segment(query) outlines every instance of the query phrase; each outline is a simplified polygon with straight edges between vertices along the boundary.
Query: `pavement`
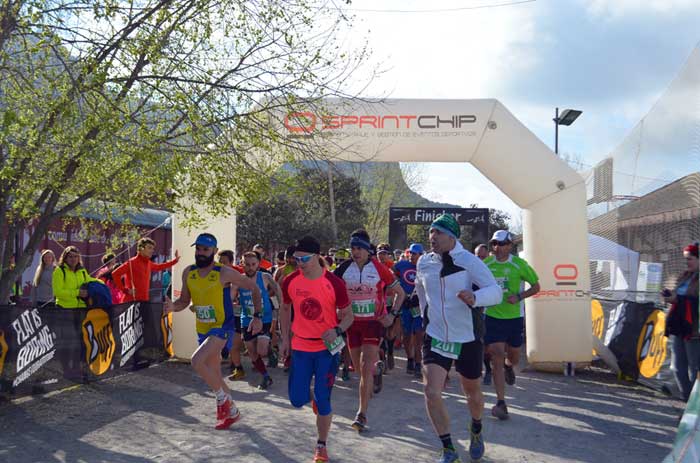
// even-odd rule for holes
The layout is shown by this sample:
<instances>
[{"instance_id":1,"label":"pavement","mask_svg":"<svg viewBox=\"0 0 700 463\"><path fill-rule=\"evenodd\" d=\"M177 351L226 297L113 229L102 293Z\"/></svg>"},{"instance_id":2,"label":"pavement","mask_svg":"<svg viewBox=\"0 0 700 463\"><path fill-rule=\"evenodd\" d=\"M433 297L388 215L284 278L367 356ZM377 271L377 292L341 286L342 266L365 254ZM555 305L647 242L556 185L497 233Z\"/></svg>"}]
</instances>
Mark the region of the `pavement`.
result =
<instances>
[{"instance_id":1,"label":"pavement","mask_svg":"<svg viewBox=\"0 0 700 463\"><path fill-rule=\"evenodd\" d=\"M255 389L260 377L246 363L247 379L229 383L243 419L227 431L214 431L215 398L187 364L171 361L109 379L48 394L0 404L0 462L108 462L113 463L188 462L311 462L316 438L315 418L309 406L295 410L288 401L286 376L281 369L270 369L274 383L267 392ZM611 373L591 368L571 377L525 370L518 374L516 385L506 391L511 419L501 422L489 416L496 399L493 386L485 387L486 408L483 421L486 453L483 463L496 462L661 462L671 449L683 404L643 386L620 382ZM357 376L345 383L339 379L333 392L334 421L327 447L332 462L436 462L439 443L425 412L421 383L405 373L405 361L398 356L395 368L384 377L384 390L373 398L368 415L369 432L359 435L350 427L357 405ZM465 463L467 459L469 414L454 371L444 393L451 419L453 437Z\"/></svg>"}]
</instances>

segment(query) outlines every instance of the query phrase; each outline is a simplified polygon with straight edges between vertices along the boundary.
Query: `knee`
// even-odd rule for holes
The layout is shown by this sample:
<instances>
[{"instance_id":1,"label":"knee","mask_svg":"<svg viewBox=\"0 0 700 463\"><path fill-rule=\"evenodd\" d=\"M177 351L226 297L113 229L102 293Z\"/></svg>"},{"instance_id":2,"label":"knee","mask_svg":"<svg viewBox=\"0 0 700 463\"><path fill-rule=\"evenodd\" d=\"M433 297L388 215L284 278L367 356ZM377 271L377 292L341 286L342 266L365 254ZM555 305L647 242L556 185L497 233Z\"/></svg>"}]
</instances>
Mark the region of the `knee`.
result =
<instances>
[{"instance_id":1,"label":"knee","mask_svg":"<svg viewBox=\"0 0 700 463\"><path fill-rule=\"evenodd\" d=\"M424 387L424 392L426 399L430 402L438 401L442 399L442 388L434 385L426 384Z\"/></svg>"},{"instance_id":2,"label":"knee","mask_svg":"<svg viewBox=\"0 0 700 463\"><path fill-rule=\"evenodd\" d=\"M310 400L310 396L308 395L308 391L305 395L303 392L298 392L290 391L289 396L291 405L296 408L300 408L307 404Z\"/></svg>"},{"instance_id":3,"label":"knee","mask_svg":"<svg viewBox=\"0 0 700 463\"><path fill-rule=\"evenodd\" d=\"M203 368L205 367L205 358L197 353L195 353L191 358L191 364L194 370L199 371Z\"/></svg>"}]
</instances>

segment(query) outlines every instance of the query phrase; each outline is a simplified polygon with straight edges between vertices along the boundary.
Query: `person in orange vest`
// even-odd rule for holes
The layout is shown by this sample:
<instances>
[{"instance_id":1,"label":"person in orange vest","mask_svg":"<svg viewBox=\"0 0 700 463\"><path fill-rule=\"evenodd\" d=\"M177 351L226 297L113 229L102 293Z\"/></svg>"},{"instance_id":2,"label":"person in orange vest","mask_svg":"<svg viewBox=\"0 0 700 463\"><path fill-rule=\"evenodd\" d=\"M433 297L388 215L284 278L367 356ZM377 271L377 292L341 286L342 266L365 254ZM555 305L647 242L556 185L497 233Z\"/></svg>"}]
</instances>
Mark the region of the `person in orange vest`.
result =
<instances>
[{"instance_id":1,"label":"person in orange vest","mask_svg":"<svg viewBox=\"0 0 700 463\"><path fill-rule=\"evenodd\" d=\"M161 271L169 268L175 265L179 260L179 252L175 250L175 259L160 264L152 262L151 259L155 250L156 242L149 238L141 238L137 245L138 254L120 266L111 273L115 284L126 296L123 302L142 301L149 301L149 297L151 273Z\"/></svg>"}]
</instances>

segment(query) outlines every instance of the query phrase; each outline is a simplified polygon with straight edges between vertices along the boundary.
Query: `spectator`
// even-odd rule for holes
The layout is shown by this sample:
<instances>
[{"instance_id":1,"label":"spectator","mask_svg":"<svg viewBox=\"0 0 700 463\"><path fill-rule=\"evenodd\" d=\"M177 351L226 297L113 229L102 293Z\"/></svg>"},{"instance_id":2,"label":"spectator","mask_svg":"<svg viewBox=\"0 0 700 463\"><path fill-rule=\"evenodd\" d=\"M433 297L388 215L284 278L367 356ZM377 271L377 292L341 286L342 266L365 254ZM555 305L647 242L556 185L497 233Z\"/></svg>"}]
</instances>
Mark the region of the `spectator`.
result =
<instances>
[{"instance_id":1,"label":"spectator","mask_svg":"<svg viewBox=\"0 0 700 463\"><path fill-rule=\"evenodd\" d=\"M91 277L83 266L78 248L74 246L69 246L64 249L58 262L58 266L54 271L52 277L52 284L57 306L70 309L79 308L86 308L87 306L83 298L87 298L88 294L86 289L80 289L83 284L94 281L102 283L101 280Z\"/></svg>"},{"instance_id":2,"label":"spectator","mask_svg":"<svg viewBox=\"0 0 700 463\"><path fill-rule=\"evenodd\" d=\"M151 273L161 271L169 268L175 265L179 260L179 252L175 250L175 259L159 264L152 262L150 258L154 255L156 245L155 241L149 238L143 238L138 241L137 248L138 254L113 271L113 279L118 288L125 293L125 298L124 302L139 301L149 301Z\"/></svg>"},{"instance_id":3,"label":"spectator","mask_svg":"<svg viewBox=\"0 0 700 463\"><path fill-rule=\"evenodd\" d=\"M113 277L113 271L120 265L113 253L107 253L102 258L103 267L98 270L96 277L105 283L105 285L109 288L113 304L119 304L125 301L126 296L115 283Z\"/></svg>"},{"instance_id":4,"label":"spectator","mask_svg":"<svg viewBox=\"0 0 700 463\"><path fill-rule=\"evenodd\" d=\"M171 293L171 289L172 275L170 270L164 270L161 280L162 290L162 299L164 303L167 298L172 298Z\"/></svg>"},{"instance_id":5,"label":"spectator","mask_svg":"<svg viewBox=\"0 0 700 463\"><path fill-rule=\"evenodd\" d=\"M53 273L56 267L55 259L55 255L53 251L46 249L41 252L41 261L35 273L32 286L32 307L42 307L54 302L53 283Z\"/></svg>"},{"instance_id":6,"label":"spectator","mask_svg":"<svg viewBox=\"0 0 700 463\"><path fill-rule=\"evenodd\" d=\"M698 289L698 243L684 247L683 254L686 260L687 268L679 277L674 291L665 288L662 292L665 301L672 304L667 317L666 335L672 335L672 358L671 367L683 399L687 402L700 367L700 338L698 327L699 294Z\"/></svg>"}]
</instances>

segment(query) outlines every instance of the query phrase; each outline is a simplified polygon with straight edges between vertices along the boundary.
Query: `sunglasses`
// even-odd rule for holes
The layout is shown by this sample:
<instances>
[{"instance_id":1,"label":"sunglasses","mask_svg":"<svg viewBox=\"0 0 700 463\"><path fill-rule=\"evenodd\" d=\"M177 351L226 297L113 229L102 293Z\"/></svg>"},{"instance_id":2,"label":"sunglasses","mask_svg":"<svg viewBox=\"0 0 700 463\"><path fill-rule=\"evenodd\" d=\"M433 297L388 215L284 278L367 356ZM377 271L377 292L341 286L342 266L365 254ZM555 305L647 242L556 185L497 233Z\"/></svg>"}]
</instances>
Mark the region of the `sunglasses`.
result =
<instances>
[{"instance_id":1,"label":"sunglasses","mask_svg":"<svg viewBox=\"0 0 700 463\"><path fill-rule=\"evenodd\" d=\"M295 261L300 264L305 264L309 262L310 262L314 255L315 254L308 254L310 255L302 256L294 256Z\"/></svg>"},{"instance_id":2,"label":"sunglasses","mask_svg":"<svg viewBox=\"0 0 700 463\"><path fill-rule=\"evenodd\" d=\"M512 243L509 241L492 241L491 244L493 246L497 245L500 246L504 246Z\"/></svg>"}]
</instances>

